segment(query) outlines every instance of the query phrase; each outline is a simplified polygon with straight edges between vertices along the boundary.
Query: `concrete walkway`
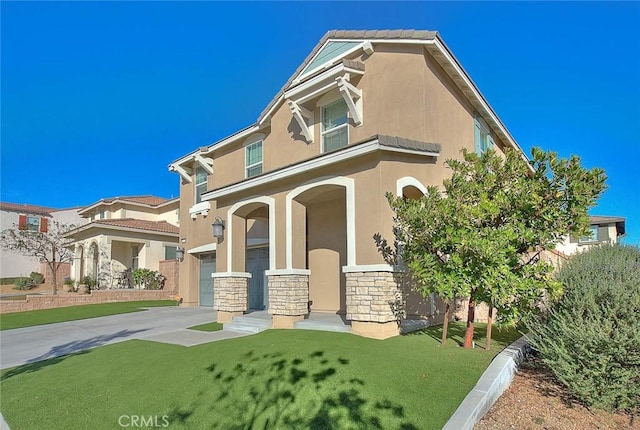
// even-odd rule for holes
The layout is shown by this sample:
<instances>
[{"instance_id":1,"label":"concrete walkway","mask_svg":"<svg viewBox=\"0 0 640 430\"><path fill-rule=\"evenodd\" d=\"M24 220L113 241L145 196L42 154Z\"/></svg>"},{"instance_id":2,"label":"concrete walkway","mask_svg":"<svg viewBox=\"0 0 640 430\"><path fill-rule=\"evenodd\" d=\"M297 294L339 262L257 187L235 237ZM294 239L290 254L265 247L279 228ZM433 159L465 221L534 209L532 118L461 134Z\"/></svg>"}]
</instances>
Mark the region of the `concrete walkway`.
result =
<instances>
[{"instance_id":1,"label":"concrete walkway","mask_svg":"<svg viewBox=\"0 0 640 430\"><path fill-rule=\"evenodd\" d=\"M132 339L140 339L187 346L191 346L218 340L244 336L248 334L226 330L215 332L204 332L185 329L192 326L215 321L217 316L214 310L202 308L156 307L143 311L88 319L0 331L0 369L26 364Z\"/></svg>"}]
</instances>

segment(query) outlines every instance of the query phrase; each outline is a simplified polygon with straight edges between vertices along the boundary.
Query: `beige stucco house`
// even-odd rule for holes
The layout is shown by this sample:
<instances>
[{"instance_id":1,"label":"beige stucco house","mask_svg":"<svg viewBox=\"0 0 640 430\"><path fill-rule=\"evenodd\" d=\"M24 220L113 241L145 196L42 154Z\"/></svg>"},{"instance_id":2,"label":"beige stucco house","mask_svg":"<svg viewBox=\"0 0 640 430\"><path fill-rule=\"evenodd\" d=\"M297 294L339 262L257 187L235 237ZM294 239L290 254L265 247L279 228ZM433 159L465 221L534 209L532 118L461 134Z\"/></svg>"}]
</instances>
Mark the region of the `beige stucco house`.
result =
<instances>
[{"instance_id":1,"label":"beige stucco house","mask_svg":"<svg viewBox=\"0 0 640 430\"><path fill-rule=\"evenodd\" d=\"M185 304L211 306L218 311L218 318L222 323L253 309L266 309L272 316L273 327L291 327L312 311L344 315L355 333L382 338L399 333L392 304L398 293L399 268L384 259L377 246L376 236L393 243L393 213L385 198L386 191L409 198L420 196L428 185L440 185L449 172L443 164L446 159L461 158L461 149L481 151L491 147L500 152L508 147L523 152L436 31L402 31L331 31L326 34L252 125L209 146L199 148L171 163L168 169L180 174L180 236L186 249L184 261L180 265L180 292ZM407 316L441 321L439 303L410 294L407 303Z\"/></svg>"},{"instance_id":2,"label":"beige stucco house","mask_svg":"<svg viewBox=\"0 0 640 430\"><path fill-rule=\"evenodd\" d=\"M123 286L118 283L121 273L127 269L144 268L164 272L171 272L171 265L162 262L175 263L179 234L179 198L169 199L152 196L130 196L103 199L80 210L79 214L90 222L69 232L67 237L73 239L74 257L71 268L71 276L77 283L87 276L97 279L100 288L117 288ZM172 274L168 273L168 278L173 282Z\"/></svg>"},{"instance_id":3,"label":"beige stucco house","mask_svg":"<svg viewBox=\"0 0 640 430\"><path fill-rule=\"evenodd\" d=\"M626 221L624 217L608 216L594 216L589 216L590 224L590 235L582 237L569 236L565 238L563 242L556 247L557 250L568 256L580 252L582 252L594 246L604 243L617 243L626 233L625 229L626 225Z\"/></svg>"}]
</instances>

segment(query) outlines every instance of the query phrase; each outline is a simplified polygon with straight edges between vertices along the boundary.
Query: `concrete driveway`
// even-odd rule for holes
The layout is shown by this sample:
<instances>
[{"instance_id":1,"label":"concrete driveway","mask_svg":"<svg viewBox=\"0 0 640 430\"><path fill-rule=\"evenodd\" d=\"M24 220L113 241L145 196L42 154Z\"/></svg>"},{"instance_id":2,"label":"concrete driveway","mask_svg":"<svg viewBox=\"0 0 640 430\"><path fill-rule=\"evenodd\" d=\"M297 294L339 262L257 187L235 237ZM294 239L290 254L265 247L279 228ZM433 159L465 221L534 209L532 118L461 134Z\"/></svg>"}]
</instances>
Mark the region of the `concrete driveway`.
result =
<instances>
[{"instance_id":1,"label":"concrete driveway","mask_svg":"<svg viewBox=\"0 0 640 430\"><path fill-rule=\"evenodd\" d=\"M217 340L242 336L247 334L225 330L216 332L204 332L185 329L195 325L216 321L216 312L211 309L200 308L158 307L138 312L17 329L0 331L0 368L2 369L78 352L84 350L132 339L140 339L189 346L210 342Z\"/></svg>"}]
</instances>

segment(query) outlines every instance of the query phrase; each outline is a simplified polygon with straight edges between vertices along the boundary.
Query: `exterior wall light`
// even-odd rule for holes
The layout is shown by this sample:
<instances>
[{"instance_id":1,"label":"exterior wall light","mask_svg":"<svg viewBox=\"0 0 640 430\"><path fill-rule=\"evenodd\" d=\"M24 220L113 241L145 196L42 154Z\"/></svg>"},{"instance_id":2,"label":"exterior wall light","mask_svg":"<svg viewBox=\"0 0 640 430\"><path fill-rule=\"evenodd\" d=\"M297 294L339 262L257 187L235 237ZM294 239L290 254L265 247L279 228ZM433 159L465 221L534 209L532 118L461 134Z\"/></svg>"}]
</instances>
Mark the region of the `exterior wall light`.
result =
<instances>
[{"instance_id":1,"label":"exterior wall light","mask_svg":"<svg viewBox=\"0 0 640 430\"><path fill-rule=\"evenodd\" d=\"M213 231L213 236L218 239L222 239L224 234L223 232L225 227L225 223L224 222L221 218L217 217L216 217L212 225Z\"/></svg>"},{"instance_id":2,"label":"exterior wall light","mask_svg":"<svg viewBox=\"0 0 640 430\"><path fill-rule=\"evenodd\" d=\"M176 249L176 259L177 261L182 262L184 258L185 249L183 247L179 246L177 246Z\"/></svg>"}]
</instances>

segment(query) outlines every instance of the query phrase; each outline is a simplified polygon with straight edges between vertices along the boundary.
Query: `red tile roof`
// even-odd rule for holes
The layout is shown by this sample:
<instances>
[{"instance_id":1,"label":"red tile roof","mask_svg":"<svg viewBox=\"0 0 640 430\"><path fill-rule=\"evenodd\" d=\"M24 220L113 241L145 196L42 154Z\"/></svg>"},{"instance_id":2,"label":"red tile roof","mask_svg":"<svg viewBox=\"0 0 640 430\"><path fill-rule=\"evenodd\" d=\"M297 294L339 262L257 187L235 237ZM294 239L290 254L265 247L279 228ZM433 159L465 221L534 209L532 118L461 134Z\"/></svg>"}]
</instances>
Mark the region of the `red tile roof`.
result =
<instances>
[{"instance_id":1,"label":"red tile roof","mask_svg":"<svg viewBox=\"0 0 640 430\"><path fill-rule=\"evenodd\" d=\"M124 218L120 219L106 219L93 221L91 224L101 224L135 229L153 231L175 234L179 234L179 227L173 225L165 221L152 221L129 218Z\"/></svg>"},{"instance_id":2,"label":"red tile roof","mask_svg":"<svg viewBox=\"0 0 640 430\"><path fill-rule=\"evenodd\" d=\"M157 206L165 203L170 200L165 198L149 195L143 195L139 196L118 196L109 198L105 198L101 200L101 202L110 203L114 201L119 200L148 205L151 206Z\"/></svg>"},{"instance_id":3,"label":"red tile roof","mask_svg":"<svg viewBox=\"0 0 640 430\"><path fill-rule=\"evenodd\" d=\"M0 210L30 214L51 216L50 212L59 210L54 208L28 204L21 204L4 202L0 202Z\"/></svg>"}]
</instances>

